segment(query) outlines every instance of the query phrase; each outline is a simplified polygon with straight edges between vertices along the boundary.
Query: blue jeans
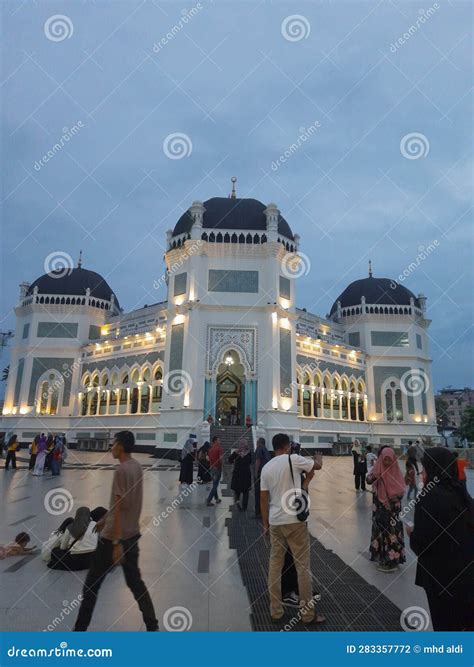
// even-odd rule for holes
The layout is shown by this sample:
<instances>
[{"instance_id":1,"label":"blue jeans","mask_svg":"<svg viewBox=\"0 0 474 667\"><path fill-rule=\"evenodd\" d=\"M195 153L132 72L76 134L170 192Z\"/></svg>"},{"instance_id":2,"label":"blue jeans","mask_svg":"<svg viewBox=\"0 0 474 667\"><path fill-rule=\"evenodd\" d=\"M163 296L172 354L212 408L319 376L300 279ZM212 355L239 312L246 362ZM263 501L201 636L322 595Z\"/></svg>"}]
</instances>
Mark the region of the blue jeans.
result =
<instances>
[{"instance_id":1,"label":"blue jeans","mask_svg":"<svg viewBox=\"0 0 474 667\"><path fill-rule=\"evenodd\" d=\"M214 498L218 501L218 495L217 491L218 487L221 477L222 471L210 467L210 473L212 481L212 487L207 500L209 502Z\"/></svg>"}]
</instances>

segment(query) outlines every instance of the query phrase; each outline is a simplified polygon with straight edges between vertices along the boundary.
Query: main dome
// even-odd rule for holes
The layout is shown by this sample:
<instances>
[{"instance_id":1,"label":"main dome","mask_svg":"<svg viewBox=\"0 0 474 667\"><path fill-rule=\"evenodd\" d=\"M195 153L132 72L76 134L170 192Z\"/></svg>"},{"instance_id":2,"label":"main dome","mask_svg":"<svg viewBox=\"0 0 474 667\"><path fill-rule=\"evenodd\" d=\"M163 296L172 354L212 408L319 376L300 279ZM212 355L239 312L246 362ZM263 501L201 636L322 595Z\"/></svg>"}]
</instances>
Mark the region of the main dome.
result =
<instances>
[{"instance_id":1,"label":"main dome","mask_svg":"<svg viewBox=\"0 0 474 667\"><path fill-rule=\"evenodd\" d=\"M225 230L247 230L266 231L265 205L256 199L215 197L204 202L205 211L203 218L203 228ZM180 218L174 228L172 236L177 236L191 231L193 221L189 209ZM287 238L294 241L294 236L289 225L283 217L279 214L278 223L278 233Z\"/></svg>"},{"instance_id":2,"label":"main dome","mask_svg":"<svg viewBox=\"0 0 474 667\"><path fill-rule=\"evenodd\" d=\"M419 301L411 291L402 285L388 278L376 278L371 276L352 282L340 295L333 304L330 313L332 316L337 310L339 301L342 308L359 305L363 296L367 304L378 304L391 306L396 305L410 305L410 301L413 297L416 306L420 307Z\"/></svg>"},{"instance_id":3,"label":"main dome","mask_svg":"<svg viewBox=\"0 0 474 667\"><path fill-rule=\"evenodd\" d=\"M115 294L105 279L99 274L93 271L79 267L71 269L61 269L44 274L33 282L28 288L27 295L31 295L36 287L38 288L38 293L43 294L84 296L87 289L90 289L90 295L99 299L110 300L113 293L116 306L120 308L118 300Z\"/></svg>"}]
</instances>

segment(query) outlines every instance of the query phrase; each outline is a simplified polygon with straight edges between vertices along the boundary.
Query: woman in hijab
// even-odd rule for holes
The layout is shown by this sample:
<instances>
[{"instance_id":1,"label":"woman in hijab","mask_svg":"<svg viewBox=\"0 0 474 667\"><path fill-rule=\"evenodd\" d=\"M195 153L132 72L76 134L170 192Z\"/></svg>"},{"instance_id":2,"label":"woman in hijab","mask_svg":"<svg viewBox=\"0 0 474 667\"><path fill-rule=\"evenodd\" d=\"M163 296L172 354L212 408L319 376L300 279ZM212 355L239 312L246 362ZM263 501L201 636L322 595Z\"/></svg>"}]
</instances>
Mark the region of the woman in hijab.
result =
<instances>
[{"instance_id":1,"label":"woman in hijab","mask_svg":"<svg viewBox=\"0 0 474 667\"><path fill-rule=\"evenodd\" d=\"M51 469L52 475L60 475L61 470L61 466L63 461L65 451L62 436L56 435L54 439L54 445L52 454L51 465Z\"/></svg>"},{"instance_id":2,"label":"woman in hijab","mask_svg":"<svg viewBox=\"0 0 474 667\"><path fill-rule=\"evenodd\" d=\"M208 454L210 447L209 441L206 441L198 451L197 453L198 465L198 483L203 484L208 484L211 482L211 478L209 470L209 461Z\"/></svg>"},{"instance_id":3,"label":"woman in hijab","mask_svg":"<svg viewBox=\"0 0 474 667\"><path fill-rule=\"evenodd\" d=\"M397 458L392 448L384 447L371 472L367 477L368 483L372 484L374 498L372 524L372 534L370 548L371 560L378 562L377 569L382 572L389 573L395 572L400 564L405 562L405 555L403 525L399 517L401 503L405 490L404 479L399 467Z\"/></svg>"},{"instance_id":4,"label":"woman in hijab","mask_svg":"<svg viewBox=\"0 0 474 667\"><path fill-rule=\"evenodd\" d=\"M73 520L65 529L61 536L60 542L58 547L53 547L51 551L51 557L48 567L52 569L75 571L86 569L90 566L92 554L95 550L97 546L98 535L94 530L96 522L91 520L91 513L88 507L79 507Z\"/></svg>"},{"instance_id":5,"label":"woman in hijab","mask_svg":"<svg viewBox=\"0 0 474 667\"><path fill-rule=\"evenodd\" d=\"M411 547L418 558L415 584L425 589L434 631L474 631L474 519L473 500L458 480L455 455L444 447L433 447L425 451L422 462L424 488L419 495L414 514L414 527L407 527Z\"/></svg>"},{"instance_id":6,"label":"woman in hijab","mask_svg":"<svg viewBox=\"0 0 474 667\"><path fill-rule=\"evenodd\" d=\"M246 511L248 506L249 492L251 486L252 480L251 472L252 456L246 439L240 439L237 450L233 451L228 460L230 464L234 464L231 482L231 488L234 493L234 501L239 511ZM242 494L242 504L240 504L240 497Z\"/></svg>"},{"instance_id":7,"label":"woman in hijab","mask_svg":"<svg viewBox=\"0 0 474 667\"><path fill-rule=\"evenodd\" d=\"M181 452L180 458L181 462L181 466L179 480L181 484L191 485L193 482L193 468L195 456L194 449L194 442L192 438L188 438Z\"/></svg>"},{"instance_id":8,"label":"woman in hijab","mask_svg":"<svg viewBox=\"0 0 474 667\"><path fill-rule=\"evenodd\" d=\"M42 476L44 471L45 462L46 456L46 448L47 450L46 439L44 433L42 433L38 441L37 455L34 468L32 474L36 476Z\"/></svg>"}]
</instances>

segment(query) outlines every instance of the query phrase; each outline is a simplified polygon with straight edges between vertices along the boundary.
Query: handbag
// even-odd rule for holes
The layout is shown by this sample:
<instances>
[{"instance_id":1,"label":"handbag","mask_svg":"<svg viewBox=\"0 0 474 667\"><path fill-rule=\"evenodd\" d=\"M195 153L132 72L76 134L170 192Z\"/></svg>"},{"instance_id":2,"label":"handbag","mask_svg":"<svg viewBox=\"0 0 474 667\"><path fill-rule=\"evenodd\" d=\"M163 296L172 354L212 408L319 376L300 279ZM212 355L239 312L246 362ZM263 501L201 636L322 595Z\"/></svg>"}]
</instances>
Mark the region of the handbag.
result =
<instances>
[{"instance_id":1,"label":"handbag","mask_svg":"<svg viewBox=\"0 0 474 667\"><path fill-rule=\"evenodd\" d=\"M291 456L289 453L288 457L290 470L294 491L294 501L293 505L296 512L297 519L302 522L304 522L308 519L309 515L309 501L306 491L305 493L302 489L298 494L295 484L293 469L291 460Z\"/></svg>"}]
</instances>

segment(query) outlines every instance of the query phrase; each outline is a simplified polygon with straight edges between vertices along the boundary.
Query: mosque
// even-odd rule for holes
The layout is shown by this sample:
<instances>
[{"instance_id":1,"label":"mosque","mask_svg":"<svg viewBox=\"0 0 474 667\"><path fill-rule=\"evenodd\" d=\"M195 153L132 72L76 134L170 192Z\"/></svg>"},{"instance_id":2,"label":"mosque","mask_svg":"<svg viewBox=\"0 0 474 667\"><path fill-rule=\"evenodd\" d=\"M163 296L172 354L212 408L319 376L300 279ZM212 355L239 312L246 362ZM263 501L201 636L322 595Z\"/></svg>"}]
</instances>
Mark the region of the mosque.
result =
<instances>
[{"instance_id":1,"label":"mosque","mask_svg":"<svg viewBox=\"0 0 474 667\"><path fill-rule=\"evenodd\" d=\"M208 438L210 429L242 429L252 423L252 437L270 437L283 430L307 449L329 449L337 453L343 444L358 438L361 442L402 446L410 439L429 437L437 441L437 433L429 350L426 296L416 295L393 279L375 277L369 264L368 276L354 281L336 298L326 318L296 306L297 279L309 269L309 257L300 251L300 239L274 204L236 196L234 178L231 196L193 202L167 234L163 281L167 286L167 300L124 313L117 296L102 276L78 263L77 268L57 269L20 286L20 299L15 309L16 327L2 418L2 431L17 433L20 442L28 442L39 432L65 432L70 444L81 449L104 450L116 429L132 429L140 450L174 459L190 432L196 433L199 441Z\"/></svg>"}]
</instances>

